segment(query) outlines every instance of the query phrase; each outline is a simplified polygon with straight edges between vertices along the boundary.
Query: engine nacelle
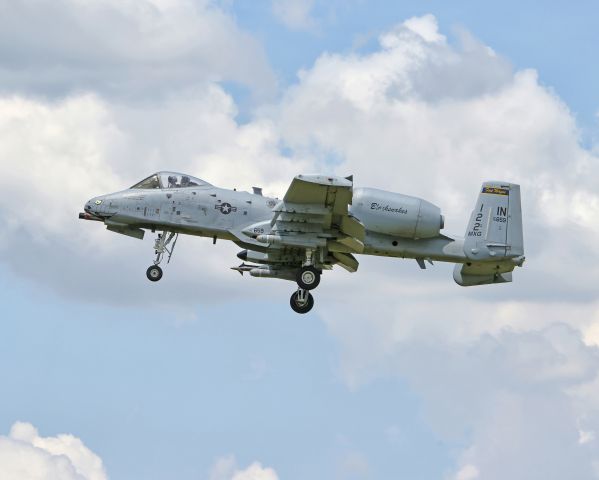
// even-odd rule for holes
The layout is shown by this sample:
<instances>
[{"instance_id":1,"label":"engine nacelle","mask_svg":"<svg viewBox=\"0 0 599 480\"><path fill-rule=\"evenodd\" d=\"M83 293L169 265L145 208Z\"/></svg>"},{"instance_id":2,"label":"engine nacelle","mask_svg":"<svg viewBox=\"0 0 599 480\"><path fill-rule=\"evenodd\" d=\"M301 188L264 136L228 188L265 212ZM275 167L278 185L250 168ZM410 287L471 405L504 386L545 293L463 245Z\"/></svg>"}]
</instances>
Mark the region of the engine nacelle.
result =
<instances>
[{"instance_id":1,"label":"engine nacelle","mask_svg":"<svg viewBox=\"0 0 599 480\"><path fill-rule=\"evenodd\" d=\"M353 194L353 198L350 212L365 225L366 229L374 232L413 239L437 237L444 226L444 219L441 213L440 208L431 203L419 198L372 188L355 188Z\"/></svg>"}]
</instances>

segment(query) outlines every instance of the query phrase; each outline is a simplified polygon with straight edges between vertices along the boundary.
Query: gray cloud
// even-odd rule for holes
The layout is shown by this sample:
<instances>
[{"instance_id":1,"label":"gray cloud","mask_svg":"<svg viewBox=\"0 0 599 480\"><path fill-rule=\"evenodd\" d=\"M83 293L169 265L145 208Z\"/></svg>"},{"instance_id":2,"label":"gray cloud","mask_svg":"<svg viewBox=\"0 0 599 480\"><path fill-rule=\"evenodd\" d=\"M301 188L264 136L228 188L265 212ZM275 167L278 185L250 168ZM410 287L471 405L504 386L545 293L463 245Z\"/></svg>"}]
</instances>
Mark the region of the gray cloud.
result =
<instances>
[{"instance_id":1,"label":"gray cloud","mask_svg":"<svg viewBox=\"0 0 599 480\"><path fill-rule=\"evenodd\" d=\"M231 81L248 87L259 97L273 95L277 82L269 66L262 46L249 34L241 30L230 17L213 2L180 0L100 1L57 0L51 3L33 0L17 0L0 3L0 91L11 92L16 91L54 97L77 91L93 91L126 99L140 99L157 96L208 81Z\"/></svg>"},{"instance_id":2,"label":"gray cloud","mask_svg":"<svg viewBox=\"0 0 599 480\"><path fill-rule=\"evenodd\" d=\"M439 437L450 444L468 445L458 456L453 478L462 479L470 470L472 478L557 479L571 476L582 479L596 478L593 465L599 460L594 435L599 419L595 403L599 370L599 349L584 344L579 331L563 324L548 322L538 330L513 331L504 328L497 332L471 336L465 334L464 316L474 316L480 323L488 320L481 312L492 307L487 303L474 310L430 302L426 311L430 318L418 317L408 308L397 307L389 309L377 307L377 315L357 312L358 308L325 312L325 320L343 347L342 369L347 380L356 387L381 375L401 377L422 400L425 417ZM427 325L418 326L419 320Z\"/></svg>"},{"instance_id":3,"label":"gray cloud","mask_svg":"<svg viewBox=\"0 0 599 480\"><path fill-rule=\"evenodd\" d=\"M0 234L0 255L4 264L15 272L70 297L94 302L105 301L120 305L157 305L189 313L195 310L199 298L203 302L226 301L234 291L238 299L269 294L261 283L242 278L227 268L240 263L234 254L240 249L227 241L213 246L209 240L191 237L181 238L157 297L143 274L153 259L153 235L149 232L144 242L108 233L101 224L78 221L77 214L88 199L99 194L123 189L159 169L186 171L220 185L249 189L253 185L262 185L267 193L282 194L293 167L292 161L280 155L272 125L266 121L240 127L234 120L235 111L232 99L217 85L208 85L199 91L188 92L143 108L108 103L93 95L78 96L58 102L43 102L20 98L0 99L0 162L7 165L13 163L0 182L6 196L16 200L0 204L0 218L5 227ZM275 290L285 289L286 302L288 285L275 282ZM102 285L102 295L98 294L97 285Z\"/></svg>"},{"instance_id":4,"label":"gray cloud","mask_svg":"<svg viewBox=\"0 0 599 480\"><path fill-rule=\"evenodd\" d=\"M514 273L514 283L493 288L462 289L452 284L449 266L439 265L423 273L411 262L374 259L362 259L359 280L341 275L319 287L319 294L342 300L317 306L330 330L345 348L340 371L351 388L358 388L380 376L398 375L409 381L426 406L426 416L437 434L454 442L470 445L457 458L454 478L593 478L596 460L593 436L599 417L592 403L596 397L599 357L596 351L598 307L596 245L597 184L599 159L581 146L574 118L558 97L539 84L535 71L512 72L510 65L489 49L467 37L459 48L451 47L437 29L435 18L427 16L407 21L381 36L381 49L366 55L322 54L313 67L301 73L299 83L288 90L277 112L282 139L292 151L317 157L325 166L330 158L342 159L333 164L339 174L354 173L357 183L423 196L443 206L448 232L461 234L482 179L505 179L522 183L527 263Z\"/></svg>"}]
</instances>

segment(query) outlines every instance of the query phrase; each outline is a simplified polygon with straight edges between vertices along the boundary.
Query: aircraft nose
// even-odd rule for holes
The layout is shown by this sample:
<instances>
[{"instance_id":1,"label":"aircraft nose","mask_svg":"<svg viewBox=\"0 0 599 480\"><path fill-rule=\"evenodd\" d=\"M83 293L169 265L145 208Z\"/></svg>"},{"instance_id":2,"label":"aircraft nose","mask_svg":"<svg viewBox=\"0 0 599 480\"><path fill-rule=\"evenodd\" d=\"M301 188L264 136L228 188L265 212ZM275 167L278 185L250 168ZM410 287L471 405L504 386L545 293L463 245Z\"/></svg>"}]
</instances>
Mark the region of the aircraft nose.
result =
<instances>
[{"instance_id":1,"label":"aircraft nose","mask_svg":"<svg viewBox=\"0 0 599 480\"><path fill-rule=\"evenodd\" d=\"M91 199L85 204L84 208L85 212L93 214L97 214L101 209L103 205L104 197L102 196L100 197L95 197Z\"/></svg>"},{"instance_id":2,"label":"aircraft nose","mask_svg":"<svg viewBox=\"0 0 599 480\"><path fill-rule=\"evenodd\" d=\"M84 213L79 213L79 219L90 220L101 220L101 216L98 210L99 205L103 202L98 202L99 197L95 197L86 202L84 206Z\"/></svg>"}]
</instances>

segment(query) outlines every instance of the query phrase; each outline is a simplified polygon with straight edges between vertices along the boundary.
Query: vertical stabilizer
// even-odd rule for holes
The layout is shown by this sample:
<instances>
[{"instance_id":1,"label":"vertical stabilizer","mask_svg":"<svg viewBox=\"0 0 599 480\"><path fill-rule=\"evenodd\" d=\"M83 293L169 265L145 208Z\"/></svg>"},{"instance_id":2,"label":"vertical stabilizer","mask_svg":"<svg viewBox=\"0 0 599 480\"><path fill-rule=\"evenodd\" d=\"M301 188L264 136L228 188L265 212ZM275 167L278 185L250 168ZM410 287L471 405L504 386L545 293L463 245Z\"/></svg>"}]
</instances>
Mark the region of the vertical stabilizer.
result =
<instances>
[{"instance_id":1,"label":"vertical stabilizer","mask_svg":"<svg viewBox=\"0 0 599 480\"><path fill-rule=\"evenodd\" d=\"M519 185L502 182L496 182L490 181L483 184L475 207L469 221L464 241L464 251L467 261L462 264L455 264L453 275L455 282L462 286L470 286L512 282L512 272L516 266L522 266L524 258L521 203Z\"/></svg>"},{"instance_id":2,"label":"vertical stabilizer","mask_svg":"<svg viewBox=\"0 0 599 480\"><path fill-rule=\"evenodd\" d=\"M464 241L464 252L467 258L478 261L483 261L492 259L521 257L524 253L523 244L522 219L520 193L520 186L512 183L488 181L483 184L475 207L471 215Z\"/></svg>"}]
</instances>

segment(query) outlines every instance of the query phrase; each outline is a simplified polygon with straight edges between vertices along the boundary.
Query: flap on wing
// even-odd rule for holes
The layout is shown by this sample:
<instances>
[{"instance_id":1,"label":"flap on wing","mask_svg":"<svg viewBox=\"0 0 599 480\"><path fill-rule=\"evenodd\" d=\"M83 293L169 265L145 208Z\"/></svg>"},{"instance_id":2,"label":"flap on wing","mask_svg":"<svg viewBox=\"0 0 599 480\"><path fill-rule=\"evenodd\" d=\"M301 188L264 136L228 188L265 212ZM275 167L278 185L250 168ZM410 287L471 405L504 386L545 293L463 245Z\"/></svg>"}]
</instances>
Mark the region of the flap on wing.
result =
<instances>
[{"instance_id":1,"label":"flap on wing","mask_svg":"<svg viewBox=\"0 0 599 480\"><path fill-rule=\"evenodd\" d=\"M339 265L348 271L352 273L356 272L358 268L359 264L356 258L352 255L348 253L333 252L332 254L334 258L338 261L338 265Z\"/></svg>"},{"instance_id":2,"label":"flap on wing","mask_svg":"<svg viewBox=\"0 0 599 480\"><path fill-rule=\"evenodd\" d=\"M363 244L365 236L365 226L359 220L352 216L342 216L340 226L340 231L344 233L349 236L353 237L360 240Z\"/></svg>"},{"instance_id":3,"label":"flap on wing","mask_svg":"<svg viewBox=\"0 0 599 480\"><path fill-rule=\"evenodd\" d=\"M351 252L358 253L362 253L364 250L364 246L363 242L356 238L344 235L336 239L337 242L347 247Z\"/></svg>"},{"instance_id":4,"label":"flap on wing","mask_svg":"<svg viewBox=\"0 0 599 480\"><path fill-rule=\"evenodd\" d=\"M320 205L329 208L333 214L347 214L348 206L352 200L352 190L353 182L347 179L333 176L311 175L298 175L293 180L283 199L285 203L307 204Z\"/></svg>"}]
</instances>

